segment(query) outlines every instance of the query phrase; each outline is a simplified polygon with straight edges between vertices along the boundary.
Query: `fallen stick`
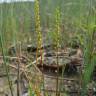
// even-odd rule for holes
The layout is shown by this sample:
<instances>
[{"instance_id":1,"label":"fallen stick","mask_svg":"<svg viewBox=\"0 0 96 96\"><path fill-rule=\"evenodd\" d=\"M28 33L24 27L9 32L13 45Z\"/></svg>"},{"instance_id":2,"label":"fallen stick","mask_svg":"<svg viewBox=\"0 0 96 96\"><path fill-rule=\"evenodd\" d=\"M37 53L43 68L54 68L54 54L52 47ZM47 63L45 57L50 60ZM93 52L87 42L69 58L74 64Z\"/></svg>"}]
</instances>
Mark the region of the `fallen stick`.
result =
<instances>
[{"instance_id":1,"label":"fallen stick","mask_svg":"<svg viewBox=\"0 0 96 96\"><path fill-rule=\"evenodd\" d=\"M26 71L26 68L20 68L21 73L23 72L21 71L28 72L29 72L33 74L37 74L38 73L32 72L29 70L27 69ZM11 67L17 70L19 69L17 67L13 65L8 65ZM39 75L40 75L40 74L39 73Z\"/></svg>"},{"instance_id":2,"label":"fallen stick","mask_svg":"<svg viewBox=\"0 0 96 96\"><path fill-rule=\"evenodd\" d=\"M12 59L18 59L18 57L17 57L5 56L5 58ZM0 56L0 59L3 59L3 56ZM21 58L23 57L19 58L19 59L23 59Z\"/></svg>"},{"instance_id":3,"label":"fallen stick","mask_svg":"<svg viewBox=\"0 0 96 96\"><path fill-rule=\"evenodd\" d=\"M65 78L64 76L64 78L60 77L59 76L59 80L63 80L72 81L78 81L78 79ZM56 79L58 78L54 76L44 75L45 78L49 78Z\"/></svg>"},{"instance_id":4,"label":"fallen stick","mask_svg":"<svg viewBox=\"0 0 96 96\"><path fill-rule=\"evenodd\" d=\"M28 61L31 61L31 63L27 65L26 64L26 68L31 67L29 66L33 65L37 68L35 64L36 64L36 62L40 60L41 60L41 56L37 58L37 61L36 60L32 62L32 61L28 59ZM44 59L44 57L46 53L43 53L42 58L42 62Z\"/></svg>"}]
</instances>

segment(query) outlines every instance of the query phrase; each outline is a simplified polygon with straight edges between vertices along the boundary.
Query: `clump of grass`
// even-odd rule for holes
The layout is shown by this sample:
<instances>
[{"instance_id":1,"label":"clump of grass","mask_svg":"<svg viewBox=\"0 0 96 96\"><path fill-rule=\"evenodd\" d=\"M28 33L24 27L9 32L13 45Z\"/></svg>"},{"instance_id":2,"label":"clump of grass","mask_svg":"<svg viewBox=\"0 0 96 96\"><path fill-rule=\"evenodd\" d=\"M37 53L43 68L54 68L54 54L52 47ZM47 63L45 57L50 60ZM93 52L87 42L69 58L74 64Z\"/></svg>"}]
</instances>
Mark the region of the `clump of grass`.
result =
<instances>
[{"instance_id":1,"label":"clump of grass","mask_svg":"<svg viewBox=\"0 0 96 96\"><path fill-rule=\"evenodd\" d=\"M94 54L94 29L93 31L94 27L93 29L89 30L90 31L87 35L87 41L85 42L87 42L85 47L87 48L84 50L84 68L83 79L83 83L82 81L83 85L81 86L83 86L84 94L85 96L86 92L86 88L88 87L86 87L89 82L90 82L92 73L94 69L96 61L95 58L96 60L96 56ZM83 95L82 94L82 96L83 96Z\"/></svg>"},{"instance_id":2,"label":"clump of grass","mask_svg":"<svg viewBox=\"0 0 96 96\"><path fill-rule=\"evenodd\" d=\"M3 17L2 16L3 16L3 12L2 5L1 6L1 11L0 9L1 12L1 17L0 15L1 19L1 21L0 25L1 23L0 28L0 41L1 51L3 56L4 66L5 71L7 75L8 82L10 91L11 92L11 96L14 96L13 93L12 83L10 79L9 72L9 70L6 58L5 55L6 57L6 49L4 45L4 38L2 34L3 32L3 30L2 30L4 26L2 26L3 24L2 19L3 21Z\"/></svg>"},{"instance_id":3,"label":"clump of grass","mask_svg":"<svg viewBox=\"0 0 96 96\"><path fill-rule=\"evenodd\" d=\"M6 72L8 81L9 87L11 92L11 96L15 96L13 94L12 82L10 80L9 71L6 58L5 55L6 57L5 53L6 55L5 51L5 47L4 49L2 36L0 33L0 41L1 49L3 57L4 64L4 68Z\"/></svg>"},{"instance_id":4,"label":"clump of grass","mask_svg":"<svg viewBox=\"0 0 96 96\"><path fill-rule=\"evenodd\" d=\"M94 68L96 65L95 66L96 62L96 54L94 54L94 47L95 41L94 34L96 31L96 14L93 13L92 6L92 1L90 0L90 7L89 5L90 8L89 15L87 19L87 31L85 37L84 41L85 39L84 46L84 71L82 75L83 76L82 79L82 86L83 90L82 88L83 91L81 95L84 96L87 94L87 86L91 79L91 76L93 72Z\"/></svg>"}]
</instances>

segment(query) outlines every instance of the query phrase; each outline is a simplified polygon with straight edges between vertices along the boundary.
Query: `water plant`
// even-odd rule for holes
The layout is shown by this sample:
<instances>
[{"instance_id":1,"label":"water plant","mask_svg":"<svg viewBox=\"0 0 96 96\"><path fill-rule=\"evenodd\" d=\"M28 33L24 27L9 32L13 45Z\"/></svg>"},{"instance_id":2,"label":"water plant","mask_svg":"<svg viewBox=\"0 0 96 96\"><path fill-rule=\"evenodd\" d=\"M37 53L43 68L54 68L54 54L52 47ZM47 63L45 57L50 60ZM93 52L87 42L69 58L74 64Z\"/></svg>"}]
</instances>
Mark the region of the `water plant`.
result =
<instances>
[{"instance_id":1,"label":"water plant","mask_svg":"<svg viewBox=\"0 0 96 96\"><path fill-rule=\"evenodd\" d=\"M41 34L41 25L40 25L40 6L39 6L39 0L35 0L35 4L34 4L34 17L35 17L36 46L37 45L37 51L36 51L36 64L38 64L38 60L37 59L38 59L38 56L40 54L40 57L41 57L40 64L42 64L42 68L43 68L43 63L42 63L42 50L41 47L42 47L42 34ZM35 92L37 96L40 96L40 89L39 86L37 86L37 83L35 87L36 87L35 90L36 92ZM43 81L43 88L44 88L44 81ZM31 87L28 88L31 90ZM31 96L31 93L30 96ZM44 76L42 75L42 76ZM44 78L44 77L43 77Z\"/></svg>"},{"instance_id":2,"label":"water plant","mask_svg":"<svg viewBox=\"0 0 96 96\"><path fill-rule=\"evenodd\" d=\"M55 19L55 31L54 29L55 35L55 39L54 37L55 40L54 41L56 52L57 66L57 74L56 87L56 96L59 96L59 60L58 62L59 59L58 54L60 46L60 35L61 37L60 33L61 35L60 30L61 18L60 9L59 8L60 7L56 8Z\"/></svg>"},{"instance_id":3,"label":"water plant","mask_svg":"<svg viewBox=\"0 0 96 96\"><path fill-rule=\"evenodd\" d=\"M40 19L40 11L39 4L39 0L35 0L35 15L34 13L35 17L35 29L37 37L37 41L36 39L37 43L37 55L38 57L39 50L42 46L42 36L41 32ZM42 61L42 53L40 49L41 55L41 59ZM43 62L41 62L41 63L42 63Z\"/></svg>"}]
</instances>

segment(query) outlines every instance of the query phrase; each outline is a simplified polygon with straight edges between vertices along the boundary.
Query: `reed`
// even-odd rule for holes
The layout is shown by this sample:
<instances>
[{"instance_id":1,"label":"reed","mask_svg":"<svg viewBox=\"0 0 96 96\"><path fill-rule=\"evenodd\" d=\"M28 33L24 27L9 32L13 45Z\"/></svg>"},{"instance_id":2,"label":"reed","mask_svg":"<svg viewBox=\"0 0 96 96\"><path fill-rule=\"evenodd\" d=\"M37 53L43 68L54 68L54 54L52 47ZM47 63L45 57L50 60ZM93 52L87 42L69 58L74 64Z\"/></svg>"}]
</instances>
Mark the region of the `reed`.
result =
<instances>
[{"instance_id":1,"label":"reed","mask_svg":"<svg viewBox=\"0 0 96 96\"><path fill-rule=\"evenodd\" d=\"M4 28L3 23L4 23L3 20L3 16L2 18L3 14L3 9L2 8L3 8L1 4L1 10L0 9L1 13L1 16L0 14L1 19L0 28L0 42L1 50L3 57L4 64L3 62L4 66L4 68L7 75L8 82L10 91L11 92L11 96L14 96L13 93L12 83L9 75L9 71L8 64L6 58L6 56L5 58L7 51L6 53L6 49L4 45L4 38L3 31L4 33L3 28Z\"/></svg>"},{"instance_id":2,"label":"reed","mask_svg":"<svg viewBox=\"0 0 96 96\"><path fill-rule=\"evenodd\" d=\"M57 66L57 74L56 87L56 96L59 96L60 92L59 94L59 59L58 54L60 46L60 33L61 35L60 30L61 32L60 28L61 20L61 16L59 6L57 9L56 7L55 20L55 39L54 44L56 45L55 50L56 48L56 52Z\"/></svg>"},{"instance_id":3,"label":"reed","mask_svg":"<svg viewBox=\"0 0 96 96\"><path fill-rule=\"evenodd\" d=\"M85 38L84 49L84 71L82 75L82 86L83 90L82 88L83 91L81 95L84 96L86 95L88 90L87 91L87 86L90 82L91 80L91 76L93 72L94 68L96 65L96 55L94 54L94 50L95 40L94 35L96 31L96 26L95 28L96 24L96 14L93 13L92 4L92 0L90 0L89 5L90 3L89 10L89 14L87 20L87 30Z\"/></svg>"}]
</instances>

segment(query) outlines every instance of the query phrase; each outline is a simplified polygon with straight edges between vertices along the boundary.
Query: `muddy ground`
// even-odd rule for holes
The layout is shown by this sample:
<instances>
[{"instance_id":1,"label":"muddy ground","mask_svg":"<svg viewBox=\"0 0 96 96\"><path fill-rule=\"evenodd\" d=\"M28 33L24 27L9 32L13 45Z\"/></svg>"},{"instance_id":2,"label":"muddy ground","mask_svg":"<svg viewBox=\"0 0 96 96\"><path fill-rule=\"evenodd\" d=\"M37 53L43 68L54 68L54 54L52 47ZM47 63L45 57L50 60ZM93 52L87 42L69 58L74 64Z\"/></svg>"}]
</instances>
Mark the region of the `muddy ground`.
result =
<instances>
[{"instance_id":1,"label":"muddy ground","mask_svg":"<svg viewBox=\"0 0 96 96\"><path fill-rule=\"evenodd\" d=\"M9 56L6 56L6 57L8 64L8 68L10 69L10 73L9 73L13 87L14 96L17 96L17 75L18 65L19 63L20 77L20 82L19 80L20 88L20 96L28 96L28 80L32 81L34 87L35 86L41 86L41 92L42 96L44 96L43 93L44 92L48 93L49 95L50 96L55 96L56 92L56 83L58 79L58 83L59 87L58 90L59 96L80 96L81 84L81 76L83 68L83 62L82 51L79 49L65 48L67 49L60 49L58 53L52 49L50 49L42 48L43 51L42 56L42 65L41 62L41 58L39 53L37 59L38 63L36 65L36 51L37 49L32 47L28 47L26 52L21 51L23 52L22 53L19 57L13 56L13 54L14 52L9 53ZM3 59L2 54L0 57L0 96L11 96L10 93L8 85L7 75L5 71ZM58 54L58 66L57 65L57 59L56 54ZM58 67L60 67L59 68L58 72L57 71ZM58 73L59 74L57 78L57 73ZM42 87L41 85L43 84L44 86ZM11 49L11 51L15 51L13 50ZM44 84L42 83L44 80ZM47 47L49 47L48 45Z\"/></svg>"}]
</instances>

